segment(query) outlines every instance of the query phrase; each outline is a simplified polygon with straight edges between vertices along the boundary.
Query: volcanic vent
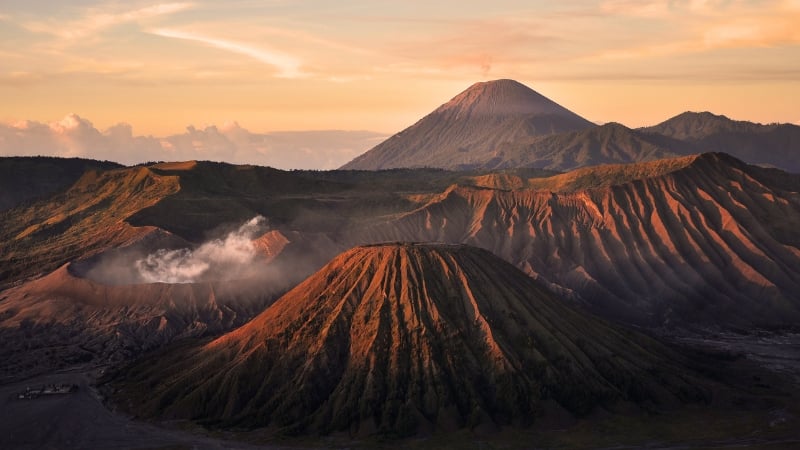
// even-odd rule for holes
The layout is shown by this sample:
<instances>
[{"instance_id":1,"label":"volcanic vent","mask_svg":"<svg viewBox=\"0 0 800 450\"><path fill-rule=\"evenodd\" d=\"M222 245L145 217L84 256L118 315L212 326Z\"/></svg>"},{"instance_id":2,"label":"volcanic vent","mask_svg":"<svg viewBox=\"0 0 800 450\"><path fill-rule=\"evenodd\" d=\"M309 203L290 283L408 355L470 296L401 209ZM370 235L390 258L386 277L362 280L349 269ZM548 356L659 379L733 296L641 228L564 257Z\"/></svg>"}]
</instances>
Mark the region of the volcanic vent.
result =
<instances>
[{"instance_id":1,"label":"volcanic vent","mask_svg":"<svg viewBox=\"0 0 800 450\"><path fill-rule=\"evenodd\" d=\"M702 393L680 366L680 357L646 337L619 329L570 307L513 266L478 248L437 244L388 244L359 247L341 254L245 326L203 346L177 348L133 366L116 382L118 398L134 401L134 412L142 415L187 418L214 427L269 427L289 433L344 431L361 435L380 433L398 435L481 426L526 425L549 413L584 415L598 407L613 410L620 400L649 408L703 397Z\"/></svg>"}]
</instances>

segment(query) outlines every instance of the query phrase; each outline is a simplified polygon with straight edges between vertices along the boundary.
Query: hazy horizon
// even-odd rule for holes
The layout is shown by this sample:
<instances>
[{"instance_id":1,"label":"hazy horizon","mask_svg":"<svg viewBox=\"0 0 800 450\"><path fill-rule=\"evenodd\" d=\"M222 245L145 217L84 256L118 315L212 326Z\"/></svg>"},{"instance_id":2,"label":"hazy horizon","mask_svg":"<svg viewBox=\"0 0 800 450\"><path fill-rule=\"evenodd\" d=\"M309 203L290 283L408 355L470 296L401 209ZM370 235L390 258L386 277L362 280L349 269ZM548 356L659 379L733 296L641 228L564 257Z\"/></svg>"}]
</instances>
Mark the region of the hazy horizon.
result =
<instances>
[{"instance_id":1,"label":"hazy horizon","mask_svg":"<svg viewBox=\"0 0 800 450\"><path fill-rule=\"evenodd\" d=\"M167 136L182 132L189 125L236 123L261 133L277 130L372 130L386 135L400 131L475 82L503 78L514 78L593 122L619 122L631 127L651 125L684 111L709 111L745 121L797 123L800 119L794 99L800 97L800 4L797 0L750 1L730 0L643 1L618 0L551 2L450 2L393 4L369 2L231 2L138 0L124 3L92 0L65 3L7 0L0 14L0 97L0 122L10 124L28 120L43 123L57 122L70 112L89 119L101 131L123 122L131 125L139 136Z\"/></svg>"},{"instance_id":2,"label":"hazy horizon","mask_svg":"<svg viewBox=\"0 0 800 450\"><path fill-rule=\"evenodd\" d=\"M235 122L201 127L187 126L182 132L165 136L139 135L128 123L120 123L103 130L96 128L92 121L76 114L69 114L60 120L47 123L27 120L9 124L0 124L0 156L42 156L79 157L112 161L127 165L151 161L213 160L239 164L253 164L284 169L309 169L322 170L335 169L371 148L388 136L365 130L327 130L281 131L262 133L247 130Z\"/></svg>"}]
</instances>

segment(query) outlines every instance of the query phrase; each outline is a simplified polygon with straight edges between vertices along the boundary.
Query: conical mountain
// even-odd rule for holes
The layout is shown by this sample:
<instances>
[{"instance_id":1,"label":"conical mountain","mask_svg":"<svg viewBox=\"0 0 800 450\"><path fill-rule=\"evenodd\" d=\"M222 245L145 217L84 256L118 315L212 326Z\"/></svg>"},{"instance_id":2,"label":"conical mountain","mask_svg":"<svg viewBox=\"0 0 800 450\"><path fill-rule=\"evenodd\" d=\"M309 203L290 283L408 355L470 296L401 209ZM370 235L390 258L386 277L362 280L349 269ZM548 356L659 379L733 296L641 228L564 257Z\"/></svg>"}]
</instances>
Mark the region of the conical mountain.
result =
<instances>
[{"instance_id":1,"label":"conical mountain","mask_svg":"<svg viewBox=\"0 0 800 450\"><path fill-rule=\"evenodd\" d=\"M379 434L400 435L483 426L526 425L550 414L581 416L598 408L614 411L617 405L657 408L706 397L691 375L681 367L682 358L649 338L624 330L572 308L517 269L486 251L471 247L439 244L387 244L354 248L338 256L248 324L201 347L176 348L139 363L123 372L125 378L116 380L118 398L141 416L194 419L207 426L264 427L288 433L322 433L343 431L359 435Z\"/></svg>"},{"instance_id":2,"label":"conical mountain","mask_svg":"<svg viewBox=\"0 0 800 450\"><path fill-rule=\"evenodd\" d=\"M397 134L345 165L342 169L372 170L405 167L469 168L485 165L486 161L496 157L503 146L512 143L526 142L535 137L591 128L594 124L561 106L517 81L505 79L475 84L410 127Z\"/></svg>"}]
</instances>

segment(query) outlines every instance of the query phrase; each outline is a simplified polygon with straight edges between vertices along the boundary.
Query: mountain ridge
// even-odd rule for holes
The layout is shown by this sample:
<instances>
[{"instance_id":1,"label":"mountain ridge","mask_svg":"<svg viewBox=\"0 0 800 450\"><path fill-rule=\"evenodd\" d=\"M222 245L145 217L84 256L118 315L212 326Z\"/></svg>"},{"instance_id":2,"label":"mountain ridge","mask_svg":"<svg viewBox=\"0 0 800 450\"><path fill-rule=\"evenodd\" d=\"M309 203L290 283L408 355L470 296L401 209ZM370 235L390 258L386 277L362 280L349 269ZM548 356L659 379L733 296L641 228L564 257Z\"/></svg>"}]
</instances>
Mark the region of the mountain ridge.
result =
<instances>
[{"instance_id":1,"label":"mountain ridge","mask_svg":"<svg viewBox=\"0 0 800 450\"><path fill-rule=\"evenodd\" d=\"M685 112L656 125L634 129L612 122L597 126L518 82L511 80L496 80L476 83L412 125L344 165L342 169L370 170L426 167L456 170L531 168L565 171L598 164L639 162L699 153L725 152L750 163L775 167L796 173L800 172L800 126L789 124L761 124L734 120L707 112Z\"/></svg>"},{"instance_id":2,"label":"mountain ridge","mask_svg":"<svg viewBox=\"0 0 800 450\"><path fill-rule=\"evenodd\" d=\"M468 244L487 249L560 292L564 292L585 303L589 309L606 318L652 327L695 326L725 323L725 327L762 326L792 329L800 315L800 272L800 234L797 226L800 222L800 177L787 174L783 180L769 169L758 168L721 153L673 160L674 167L662 162L640 163L630 169L620 165L623 175L611 173L612 180L643 167L666 167L657 176L607 184L589 179L596 187L558 193L528 188L510 191L464 185L454 186L431 198L425 205L390 222L360 232L373 241L425 240Z\"/></svg>"},{"instance_id":3,"label":"mountain ridge","mask_svg":"<svg viewBox=\"0 0 800 450\"><path fill-rule=\"evenodd\" d=\"M800 126L787 123L762 124L731 119L723 115L718 115L708 112L685 112L656 125L637 130L673 148L677 148L681 151L690 153L707 152L724 152L752 164L775 167L794 173L800 173ZM683 144L683 149L676 147L675 141Z\"/></svg>"},{"instance_id":4,"label":"mountain ridge","mask_svg":"<svg viewBox=\"0 0 800 450\"><path fill-rule=\"evenodd\" d=\"M301 278L312 273L338 253L354 246L385 241L434 241L464 243L487 249L558 291L586 303L595 312L618 320L650 326L719 324L723 327L787 327L798 315L797 278L800 265L800 180L797 175L749 165L721 153L644 163L600 166L544 178L523 170L497 172L479 176L443 171L329 172L310 180L311 174L202 163L190 169L172 170L137 168L113 172L73 187L69 205L62 205L61 196L3 215L3 264L6 286L89 254L120 245L155 228L165 230L191 242L199 242L219 227L263 214L274 232L267 247L275 265L286 264ZM14 275L19 264L19 250L28 248L30 271ZM97 208L109 208L108 220L96 221ZM146 180L159 176L166 185Z\"/></svg>"}]
</instances>

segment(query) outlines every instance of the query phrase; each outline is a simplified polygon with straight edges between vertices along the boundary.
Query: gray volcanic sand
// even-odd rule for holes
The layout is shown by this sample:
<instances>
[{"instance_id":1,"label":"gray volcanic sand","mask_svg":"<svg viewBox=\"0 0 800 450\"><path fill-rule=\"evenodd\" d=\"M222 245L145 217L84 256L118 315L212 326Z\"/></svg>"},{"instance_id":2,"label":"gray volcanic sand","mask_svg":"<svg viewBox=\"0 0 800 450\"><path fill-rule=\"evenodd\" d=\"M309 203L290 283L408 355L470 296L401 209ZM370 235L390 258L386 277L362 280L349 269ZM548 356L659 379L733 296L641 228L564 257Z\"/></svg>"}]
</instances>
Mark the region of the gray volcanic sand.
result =
<instances>
[{"instance_id":1,"label":"gray volcanic sand","mask_svg":"<svg viewBox=\"0 0 800 450\"><path fill-rule=\"evenodd\" d=\"M243 443L225 441L181 431L164 429L150 424L139 422L111 411L103 405L98 394L90 385L90 371L76 371L42 376L0 386L0 448L70 448L93 449L131 448L249 449L260 448ZM44 396L30 400L17 399L18 394L25 391L26 387L38 387L44 384L61 384L77 384L80 390L71 394Z\"/></svg>"}]
</instances>

